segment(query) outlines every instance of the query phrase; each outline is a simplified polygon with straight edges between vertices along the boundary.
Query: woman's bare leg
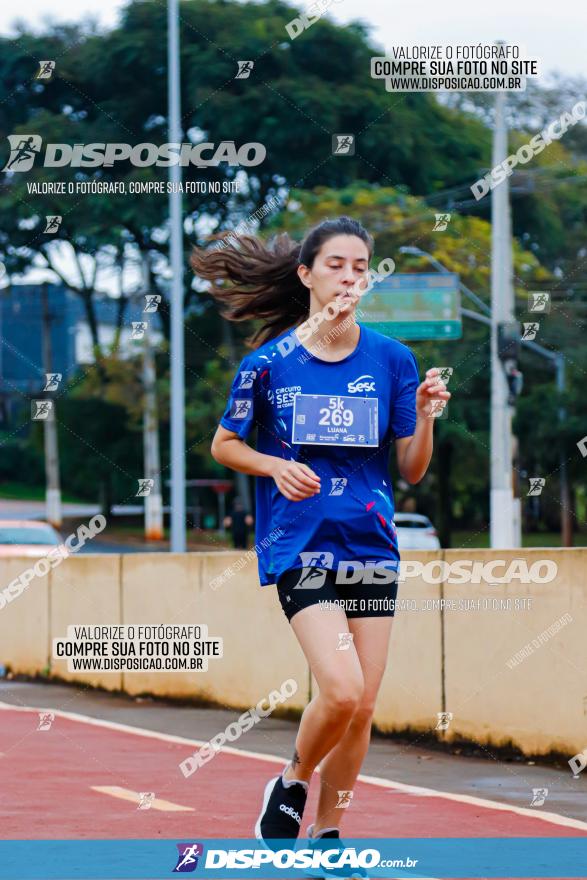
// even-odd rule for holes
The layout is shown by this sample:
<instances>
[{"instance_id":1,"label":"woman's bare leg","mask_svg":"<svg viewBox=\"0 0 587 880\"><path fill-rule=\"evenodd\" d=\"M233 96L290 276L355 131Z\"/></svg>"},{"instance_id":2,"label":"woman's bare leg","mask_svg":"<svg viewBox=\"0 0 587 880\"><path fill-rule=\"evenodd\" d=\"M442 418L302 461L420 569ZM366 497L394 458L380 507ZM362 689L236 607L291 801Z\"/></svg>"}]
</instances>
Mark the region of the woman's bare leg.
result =
<instances>
[{"instance_id":1,"label":"woman's bare leg","mask_svg":"<svg viewBox=\"0 0 587 880\"><path fill-rule=\"evenodd\" d=\"M339 827L341 820L345 814L345 808L337 805L346 801L341 792L352 792L355 783L369 746L372 720L378 691L386 665L393 617L349 618L348 623L349 631L353 633L354 643L362 669L365 685L362 699L357 707L343 736L320 763L320 792L314 829L314 834L327 828ZM347 802L352 809L352 801Z\"/></svg>"},{"instance_id":2,"label":"woman's bare leg","mask_svg":"<svg viewBox=\"0 0 587 880\"><path fill-rule=\"evenodd\" d=\"M339 650L339 633L349 633L348 621L342 609L313 605L298 612L291 620L292 627L318 684L319 692L306 707L302 716L291 763L283 774L286 779L296 779L309 782L314 770L321 760L343 736L362 699L364 684L363 672L354 644L343 650Z\"/></svg>"}]
</instances>

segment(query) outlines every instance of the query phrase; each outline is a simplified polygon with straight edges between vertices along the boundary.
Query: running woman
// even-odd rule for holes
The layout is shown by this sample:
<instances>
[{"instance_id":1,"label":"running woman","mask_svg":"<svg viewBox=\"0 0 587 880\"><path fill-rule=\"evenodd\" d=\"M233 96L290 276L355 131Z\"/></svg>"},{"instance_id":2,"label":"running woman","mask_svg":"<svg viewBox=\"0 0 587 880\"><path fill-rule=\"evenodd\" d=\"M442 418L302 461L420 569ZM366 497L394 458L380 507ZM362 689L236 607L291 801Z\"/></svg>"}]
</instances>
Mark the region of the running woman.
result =
<instances>
[{"instance_id":1,"label":"running woman","mask_svg":"<svg viewBox=\"0 0 587 880\"><path fill-rule=\"evenodd\" d=\"M256 533L260 586L276 584L279 599L320 689L303 712L292 759L281 774L268 781L254 833L270 849L272 840L298 838L313 771L320 766L320 787L316 818L307 830L310 847L340 846L339 825L368 748L376 697L386 665L396 595L399 555L394 521L394 500L388 469L389 448L394 444L399 472L406 483L419 483L429 466L433 447L433 407L443 406L451 396L434 367L420 384L416 359L410 348L357 322L356 306L366 289L374 240L359 222L345 216L314 226L299 245L283 233L265 244L255 236L241 236L217 250L195 250L191 263L197 275L211 282L211 292L224 307L224 316L230 320L260 319L262 324L250 342L255 349L243 358L233 382L229 401L211 445L215 460L233 470L256 476ZM319 875L337 877L366 876L345 868ZM257 431L257 449L245 442L254 427Z\"/></svg>"}]
</instances>

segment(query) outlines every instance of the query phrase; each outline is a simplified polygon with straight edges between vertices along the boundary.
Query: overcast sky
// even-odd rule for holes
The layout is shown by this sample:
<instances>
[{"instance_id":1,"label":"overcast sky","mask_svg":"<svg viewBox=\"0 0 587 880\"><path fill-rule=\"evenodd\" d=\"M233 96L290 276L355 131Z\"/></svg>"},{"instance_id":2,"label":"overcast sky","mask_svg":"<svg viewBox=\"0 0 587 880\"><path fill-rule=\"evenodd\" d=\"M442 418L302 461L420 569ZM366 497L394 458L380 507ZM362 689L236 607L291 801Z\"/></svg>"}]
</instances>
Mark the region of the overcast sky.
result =
<instances>
[{"instance_id":1,"label":"overcast sky","mask_svg":"<svg viewBox=\"0 0 587 880\"><path fill-rule=\"evenodd\" d=\"M341 23L359 18L373 26L373 37L387 48L399 44L405 45L492 42L496 39L525 45L528 57L540 59L542 72L558 71L568 76L582 75L587 78L586 34L587 30L587 3L583 0L558 0L546 3L539 0L493 0L489 3L476 3L471 0L365 0L337 0L327 13ZM27 0L26 9L18 15L37 28L47 16L60 21L76 21L88 13L105 25L115 25L119 9L125 4L115 0L59 0L58 6L49 0ZM10 34L15 15L15 4L8 4L0 9L0 33ZM310 8L311 2L296 3L301 8Z\"/></svg>"}]
</instances>

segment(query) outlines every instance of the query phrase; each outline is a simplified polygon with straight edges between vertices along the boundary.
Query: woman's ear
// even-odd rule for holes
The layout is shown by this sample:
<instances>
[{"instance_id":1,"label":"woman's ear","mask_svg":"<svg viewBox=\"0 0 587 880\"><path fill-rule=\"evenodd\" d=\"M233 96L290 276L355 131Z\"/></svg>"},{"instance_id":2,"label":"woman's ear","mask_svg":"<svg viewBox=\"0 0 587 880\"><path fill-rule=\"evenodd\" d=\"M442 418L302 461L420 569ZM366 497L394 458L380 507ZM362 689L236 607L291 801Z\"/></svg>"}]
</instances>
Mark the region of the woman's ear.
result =
<instances>
[{"instance_id":1,"label":"woman's ear","mask_svg":"<svg viewBox=\"0 0 587 880\"><path fill-rule=\"evenodd\" d=\"M309 289L311 289L311 280L310 282L311 270L306 266L302 264L298 266L297 271L298 276L304 285Z\"/></svg>"}]
</instances>

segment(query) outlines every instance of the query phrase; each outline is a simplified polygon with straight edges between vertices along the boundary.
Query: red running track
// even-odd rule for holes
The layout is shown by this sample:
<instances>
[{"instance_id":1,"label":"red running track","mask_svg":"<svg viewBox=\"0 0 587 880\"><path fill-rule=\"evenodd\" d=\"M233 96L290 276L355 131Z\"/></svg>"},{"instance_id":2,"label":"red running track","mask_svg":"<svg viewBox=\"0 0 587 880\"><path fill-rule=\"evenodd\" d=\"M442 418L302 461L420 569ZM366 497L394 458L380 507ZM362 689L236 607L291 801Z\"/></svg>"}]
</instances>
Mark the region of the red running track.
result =
<instances>
[{"instance_id":1,"label":"red running track","mask_svg":"<svg viewBox=\"0 0 587 880\"><path fill-rule=\"evenodd\" d=\"M224 750L187 779L179 771L179 764L203 743L58 711L48 730L39 730L39 710L0 704L0 762L3 796L0 800L0 825L4 839L189 838L252 837L266 781L286 764L282 759L236 750ZM362 776L355 786L352 807L343 824L343 837L452 837L585 836L587 823L553 814L526 809ZM156 800L190 808L194 811L172 811L172 807L138 809L137 792L154 792ZM303 832L314 816L319 785L315 775L306 810ZM128 792L126 800L98 791L93 787L117 787Z\"/></svg>"}]
</instances>

